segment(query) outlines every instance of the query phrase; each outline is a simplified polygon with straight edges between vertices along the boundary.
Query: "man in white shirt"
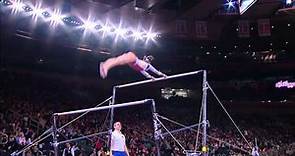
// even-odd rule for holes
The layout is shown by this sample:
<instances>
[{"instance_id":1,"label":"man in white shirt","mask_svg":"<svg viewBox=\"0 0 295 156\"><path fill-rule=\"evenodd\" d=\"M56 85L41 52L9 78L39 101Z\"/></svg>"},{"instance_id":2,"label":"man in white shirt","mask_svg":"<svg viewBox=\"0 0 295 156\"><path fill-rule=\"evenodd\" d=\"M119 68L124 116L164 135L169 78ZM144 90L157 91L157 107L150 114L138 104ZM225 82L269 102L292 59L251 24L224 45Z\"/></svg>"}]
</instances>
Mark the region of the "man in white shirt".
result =
<instances>
[{"instance_id":1,"label":"man in white shirt","mask_svg":"<svg viewBox=\"0 0 295 156\"><path fill-rule=\"evenodd\" d=\"M151 61L154 59L153 56L149 55L150 56L144 56L143 59L139 59L135 54L134 52L128 52L116 57L110 58L100 64L100 75L102 78L106 78L109 70L114 67L123 65L127 65L136 71L140 72L143 76L144 75L146 78L153 79L155 78L147 72L151 72L159 76L166 77L166 75L156 69L151 65Z\"/></svg>"},{"instance_id":2,"label":"man in white shirt","mask_svg":"<svg viewBox=\"0 0 295 156\"><path fill-rule=\"evenodd\" d=\"M66 147L63 151L63 152L62 156L75 156L75 154L73 153L75 153L73 148L71 147L70 143L66 143Z\"/></svg>"},{"instance_id":3,"label":"man in white shirt","mask_svg":"<svg viewBox=\"0 0 295 156\"><path fill-rule=\"evenodd\" d=\"M254 148L253 146L252 152L252 156L259 156L258 147L256 145Z\"/></svg>"},{"instance_id":4,"label":"man in white shirt","mask_svg":"<svg viewBox=\"0 0 295 156\"><path fill-rule=\"evenodd\" d=\"M115 122L114 125L114 131L112 132L111 139L110 156L129 156L129 153L126 144L125 136L121 133L121 129L122 127L120 122Z\"/></svg>"}]
</instances>

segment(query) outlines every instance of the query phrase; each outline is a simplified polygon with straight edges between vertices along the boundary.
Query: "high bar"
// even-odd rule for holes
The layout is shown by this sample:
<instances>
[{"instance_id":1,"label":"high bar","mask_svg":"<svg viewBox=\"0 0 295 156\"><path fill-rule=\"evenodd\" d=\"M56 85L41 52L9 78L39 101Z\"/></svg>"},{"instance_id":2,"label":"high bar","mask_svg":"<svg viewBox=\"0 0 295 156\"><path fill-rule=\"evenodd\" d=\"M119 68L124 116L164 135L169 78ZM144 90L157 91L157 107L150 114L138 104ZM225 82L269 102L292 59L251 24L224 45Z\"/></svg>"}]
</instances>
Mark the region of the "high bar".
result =
<instances>
[{"instance_id":1,"label":"high bar","mask_svg":"<svg viewBox=\"0 0 295 156\"><path fill-rule=\"evenodd\" d=\"M192 75L198 74L199 73L205 70L197 70L199 71L194 71L180 74L172 75L170 76L157 78L153 80L154 79L152 79L141 81L131 83L120 85L114 86L117 88L123 88L133 86L144 84L154 82L165 80L176 78L181 77Z\"/></svg>"},{"instance_id":2,"label":"high bar","mask_svg":"<svg viewBox=\"0 0 295 156\"><path fill-rule=\"evenodd\" d=\"M136 105L143 104L153 99L146 99L144 100L143 100L131 102L119 104L117 104L106 106L99 107L93 108L84 109L72 111L65 112L59 113L54 113L54 116L61 116L65 115L76 114L86 112L91 112L95 111L108 109L112 108L116 108L130 106Z\"/></svg>"}]
</instances>

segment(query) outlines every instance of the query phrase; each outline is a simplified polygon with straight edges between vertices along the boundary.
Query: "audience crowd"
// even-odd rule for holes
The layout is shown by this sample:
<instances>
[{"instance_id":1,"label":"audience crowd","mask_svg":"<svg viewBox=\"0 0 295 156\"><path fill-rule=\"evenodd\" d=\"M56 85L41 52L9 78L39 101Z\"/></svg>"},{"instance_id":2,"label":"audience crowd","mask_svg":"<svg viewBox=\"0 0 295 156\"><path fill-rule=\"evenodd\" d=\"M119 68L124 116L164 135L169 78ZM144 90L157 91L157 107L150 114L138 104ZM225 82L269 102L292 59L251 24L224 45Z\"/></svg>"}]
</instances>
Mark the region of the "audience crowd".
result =
<instances>
[{"instance_id":1,"label":"audience crowd","mask_svg":"<svg viewBox=\"0 0 295 156\"><path fill-rule=\"evenodd\" d=\"M29 145L41 135L48 135L51 131L52 119L51 117L53 112L72 110L81 108L94 107L90 105L81 105L81 103L88 103L89 99L78 95L84 96L72 91L70 85L44 78L27 77L19 77L14 74L9 74L1 72L1 76L4 81L3 85L0 89L0 135L1 133L0 155L9 155L14 152L20 150ZM234 114L235 121L237 121L242 133L249 142L249 144L245 141L232 124L225 118L220 117L218 113L209 115L209 125L208 135L209 155L247 155L251 154L252 148L257 145L260 155L271 156L290 156L295 155L295 123L293 115L272 116L268 116L261 114L246 117L241 114ZM154 130L151 112L147 107L141 108L137 107L115 112L115 120L119 121L124 125L122 130L126 137L127 145L131 156L153 156L157 155L156 142L154 138ZM77 121L61 130L58 137L59 140L66 140L108 130L109 122L109 111L90 113L84 116ZM191 105L191 101L180 97L175 97L168 100L164 99L159 99L157 105L159 114L165 116L183 124L188 125L195 124L198 116ZM109 152L107 147L108 139L108 135L100 135L64 144L59 145L60 154L64 156L82 155L101 156L108 155ZM159 144L161 155L184 155L183 148L176 143L166 132L163 126L160 130ZM26 151L22 155L30 156L53 155L52 137L50 136ZM189 130L173 133L175 137L186 150L194 150L197 132ZM58 126L60 127L78 116L66 116L59 118ZM163 124L170 130L179 129L180 127L160 118ZM201 151L201 137L198 142L198 151ZM210 116L216 118L210 121Z\"/></svg>"}]
</instances>

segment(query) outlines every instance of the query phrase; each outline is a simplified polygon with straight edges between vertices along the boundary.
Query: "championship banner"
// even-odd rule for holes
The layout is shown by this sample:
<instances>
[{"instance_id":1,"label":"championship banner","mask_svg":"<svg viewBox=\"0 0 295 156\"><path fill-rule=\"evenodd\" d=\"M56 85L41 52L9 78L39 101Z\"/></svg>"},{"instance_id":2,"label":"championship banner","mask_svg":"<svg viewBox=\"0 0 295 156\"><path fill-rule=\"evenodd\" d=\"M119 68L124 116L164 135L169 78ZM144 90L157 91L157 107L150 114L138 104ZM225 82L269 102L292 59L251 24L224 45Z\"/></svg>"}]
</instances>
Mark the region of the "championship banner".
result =
<instances>
[{"instance_id":1,"label":"championship banner","mask_svg":"<svg viewBox=\"0 0 295 156\"><path fill-rule=\"evenodd\" d=\"M195 22L196 34L196 38L198 38L203 39L208 38L207 22L203 21L197 21Z\"/></svg>"},{"instance_id":2,"label":"championship banner","mask_svg":"<svg viewBox=\"0 0 295 156\"><path fill-rule=\"evenodd\" d=\"M250 37L249 22L248 20L239 20L238 23L238 36L242 38L243 37Z\"/></svg>"},{"instance_id":3,"label":"championship banner","mask_svg":"<svg viewBox=\"0 0 295 156\"><path fill-rule=\"evenodd\" d=\"M270 36L271 34L270 24L270 20L268 19L260 19L256 22L258 22L258 32L259 36Z\"/></svg>"}]
</instances>

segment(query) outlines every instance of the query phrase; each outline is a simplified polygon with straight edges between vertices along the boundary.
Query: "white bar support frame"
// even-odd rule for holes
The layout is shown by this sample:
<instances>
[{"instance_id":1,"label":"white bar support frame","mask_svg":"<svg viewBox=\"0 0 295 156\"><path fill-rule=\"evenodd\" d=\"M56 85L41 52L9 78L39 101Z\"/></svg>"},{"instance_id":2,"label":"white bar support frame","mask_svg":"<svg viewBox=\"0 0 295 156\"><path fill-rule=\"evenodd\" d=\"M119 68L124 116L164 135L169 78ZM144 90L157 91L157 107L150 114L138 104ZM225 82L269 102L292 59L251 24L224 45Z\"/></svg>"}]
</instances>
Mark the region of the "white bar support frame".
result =
<instances>
[{"instance_id":1,"label":"white bar support frame","mask_svg":"<svg viewBox=\"0 0 295 156\"><path fill-rule=\"evenodd\" d=\"M208 147L207 144L207 88L208 90L207 83L207 71L205 70L196 70L198 71L194 71L185 73L177 74L165 77L161 77L159 78L146 80L142 81L134 82L126 84L114 86L113 89L112 102L110 103L110 107L111 106L115 104L116 94L116 89L118 89L130 87L154 82L167 80L176 78L194 75L196 75L202 72L203 72L202 94L203 115L202 118L203 130L202 147ZM114 109L116 107L111 107L111 115L109 131L111 132L112 130L113 121ZM202 154L205 156L209 155L208 154L206 151ZM158 156L160 156L160 152L158 147ZM110 142L109 140L109 144L110 146Z\"/></svg>"},{"instance_id":2,"label":"white bar support frame","mask_svg":"<svg viewBox=\"0 0 295 156\"><path fill-rule=\"evenodd\" d=\"M202 116L203 114L202 119L203 135L202 142L202 154L203 156L207 156L208 155L207 136L207 89L208 91L207 82L207 73L205 69L203 72L203 76L202 93L202 103L203 109ZM203 151L203 149L204 148L207 150Z\"/></svg>"},{"instance_id":3,"label":"white bar support frame","mask_svg":"<svg viewBox=\"0 0 295 156\"><path fill-rule=\"evenodd\" d=\"M110 122L109 125L109 131L108 144L110 148L111 145L111 137L113 124L114 116L114 108L111 108ZM112 101L110 102L110 106L114 105L115 104L116 94L116 87L113 87L113 92Z\"/></svg>"},{"instance_id":4,"label":"white bar support frame","mask_svg":"<svg viewBox=\"0 0 295 156\"><path fill-rule=\"evenodd\" d=\"M53 144L54 152L54 156L58 156L58 146L57 131L57 118L58 116L57 115L53 115L53 134L52 132L53 140Z\"/></svg>"},{"instance_id":5,"label":"white bar support frame","mask_svg":"<svg viewBox=\"0 0 295 156\"><path fill-rule=\"evenodd\" d=\"M156 146L157 154L157 156L160 156L160 145L158 135L157 137L158 133L157 135L159 129L157 120L156 119L157 116L155 115L157 114L156 109L155 102L156 101L152 100L152 116L153 120L154 132L154 138Z\"/></svg>"},{"instance_id":6,"label":"white bar support frame","mask_svg":"<svg viewBox=\"0 0 295 156\"><path fill-rule=\"evenodd\" d=\"M143 100L131 102L119 104L106 106L92 108L79 110L65 112L59 113L54 113L53 116L53 132L52 134L53 138L54 156L58 156L58 145L57 130L58 129L57 124L58 116L62 116L66 115L77 114L87 112L91 112L101 110L111 109L123 107L132 106L137 105L144 104L150 101L155 101L152 99L146 99L144 100ZM155 110L154 108L153 110Z\"/></svg>"}]
</instances>

